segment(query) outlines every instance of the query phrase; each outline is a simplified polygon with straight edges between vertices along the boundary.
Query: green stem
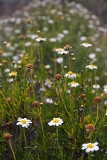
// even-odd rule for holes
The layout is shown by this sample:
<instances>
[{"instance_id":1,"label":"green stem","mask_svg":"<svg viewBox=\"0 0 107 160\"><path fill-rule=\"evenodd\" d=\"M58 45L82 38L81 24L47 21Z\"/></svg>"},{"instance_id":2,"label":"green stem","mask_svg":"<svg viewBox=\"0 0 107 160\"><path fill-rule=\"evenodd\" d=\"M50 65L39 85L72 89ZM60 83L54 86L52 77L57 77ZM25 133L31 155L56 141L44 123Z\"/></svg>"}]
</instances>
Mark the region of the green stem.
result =
<instances>
[{"instance_id":1,"label":"green stem","mask_svg":"<svg viewBox=\"0 0 107 160\"><path fill-rule=\"evenodd\" d=\"M68 59L69 69L70 71L70 53L68 53Z\"/></svg>"},{"instance_id":2,"label":"green stem","mask_svg":"<svg viewBox=\"0 0 107 160\"><path fill-rule=\"evenodd\" d=\"M90 153L88 153L88 160L92 160L91 159L92 154Z\"/></svg>"},{"instance_id":3,"label":"green stem","mask_svg":"<svg viewBox=\"0 0 107 160\"><path fill-rule=\"evenodd\" d=\"M99 109L98 105L97 103L97 115L96 116L95 127L99 118L99 111L98 107Z\"/></svg>"},{"instance_id":4,"label":"green stem","mask_svg":"<svg viewBox=\"0 0 107 160\"><path fill-rule=\"evenodd\" d=\"M57 142L60 154L62 160L63 160L63 155L59 142L58 129L58 128L57 126L56 132L57 138Z\"/></svg>"},{"instance_id":5,"label":"green stem","mask_svg":"<svg viewBox=\"0 0 107 160\"><path fill-rule=\"evenodd\" d=\"M40 107L39 115L41 127L42 132L43 144L45 153L46 151L45 142L45 138L44 129L41 116L41 109Z\"/></svg>"},{"instance_id":6,"label":"green stem","mask_svg":"<svg viewBox=\"0 0 107 160\"><path fill-rule=\"evenodd\" d=\"M11 149L13 156L14 160L16 160L15 152L14 152L10 139L9 141L9 145Z\"/></svg>"},{"instance_id":7,"label":"green stem","mask_svg":"<svg viewBox=\"0 0 107 160\"><path fill-rule=\"evenodd\" d=\"M25 143L25 147L27 150L27 145L25 132L25 127L23 130L24 141Z\"/></svg>"}]
</instances>

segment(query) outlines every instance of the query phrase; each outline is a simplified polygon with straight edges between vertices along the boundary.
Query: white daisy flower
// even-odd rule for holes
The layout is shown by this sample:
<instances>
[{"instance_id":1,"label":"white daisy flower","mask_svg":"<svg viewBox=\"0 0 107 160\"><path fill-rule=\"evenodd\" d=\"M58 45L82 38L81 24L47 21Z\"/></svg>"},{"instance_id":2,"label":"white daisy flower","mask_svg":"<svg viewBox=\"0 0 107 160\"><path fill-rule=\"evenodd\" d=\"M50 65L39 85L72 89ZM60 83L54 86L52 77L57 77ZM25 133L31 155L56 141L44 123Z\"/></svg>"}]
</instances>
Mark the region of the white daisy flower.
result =
<instances>
[{"instance_id":1,"label":"white daisy flower","mask_svg":"<svg viewBox=\"0 0 107 160\"><path fill-rule=\"evenodd\" d=\"M70 53L62 48L58 48L55 50L58 54L62 54L60 55L65 54L66 54Z\"/></svg>"},{"instance_id":2,"label":"white daisy flower","mask_svg":"<svg viewBox=\"0 0 107 160\"><path fill-rule=\"evenodd\" d=\"M92 64L89 65L85 67L89 69L91 70L93 70L97 69L97 66L96 66Z\"/></svg>"},{"instance_id":3,"label":"white daisy flower","mask_svg":"<svg viewBox=\"0 0 107 160\"><path fill-rule=\"evenodd\" d=\"M36 42L41 42L46 41L46 38L38 37L37 39L36 37Z\"/></svg>"},{"instance_id":4,"label":"white daisy flower","mask_svg":"<svg viewBox=\"0 0 107 160\"><path fill-rule=\"evenodd\" d=\"M62 125L63 121L62 119L58 118L53 118L53 120L52 120L47 124L50 126L57 126Z\"/></svg>"},{"instance_id":5,"label":"white daisy flower","mask_svg":"<svg viewBox=\"0 0 107 160\"><path fill-rule=\"evenodd\" d=\"M45 65L45 69L50 69L51 67L51 65Z\"/></svg>"},{"instance_id":6,"label":"white daisy flower","mask_svg":"<svg viewBox=\"0 0 107 160\"><path fill-rule=\"evenodd\" d=\"M61 57L60 57L56 59L56 62L60 64L61 63L63 62L63 58Z\"/></svg>"},{"instance_id":7,"label":"white daisy flower","mask_svg":"<svg viewBox=\"0 0 107 160\"><path fill-rule=\"evenodd\" d=\"M17 121L18 121L16 125L20 125L25 128L28 128L29 124L32 123L31 120L30 120L26 118L21 118L19 117Z\"/></svg>"},{"instance_id":8,"label":"white daisy flower","mask_svg":"<svg viewBox=\"0 0 107 160\"><path fill-rule=\"evenodd\" d=\"M87 153L95 151L98 151L99 149L98 145L97 147L98 143L96 141L95 143L91 143L83 144L82 146L82 150L86 150L86 154Z\"/></svg>"},{"instance_id":9,"label":"white daisy flower","mask_svg":"<svg viewBox=\"0 0 107 160\"><path fill-rule=\"evenodd\" d=\"M44 82L45 86L46 86L50 88L51 88L52 84L52 81L50 79L46 79L45 84Z\"/></svg>"},{"instance_id":10,"label":"white daisy flower","mask_svg":"<svg viewBox=\"0 0 107 160\"><path fill-rule=\"evenodd\" d=\"M46 98L46 103L53 104L54 103L52 99L50 98Z\"/></svg>"},{"instance_id":11,"label":"white daisy flower","mask_svg":"<svg viewBox=\"0 0 107 160\"><path fill-rule=\"evenodd\" d=\"M96 58L96 54L94 53L90 53L89 56L89 58L93 60L94 59Z\"/></svg>"},{"instance_id":12,"label":"white daisy flower","mask_svg":"<svg viewBox=\"0 0 107 160\"><path fill-rule=\"evenodd\" d=\"M100 85L98 84L94 84L93 87L93 89L99 89L100 87Z\"/></svg>"},{"instance_id":13,"label":"white daisy flower","mask_svg":"<svg viewBox=\"0 0 107 160\"><path fill-rule=\"evenodd\" d=\"M69 86L73 88L77 88L75 87L79 86L79 83L77 83L73 81L73 82L68 83L68 87Z\"/></svg>"},{"instance_id":14,"label":"white daisy flower","mask_svg":"<svg viewBox=\"0 0 107 160\"><path fill-rule=\"evenodd\" d=\"M76 78L76 74L70 71L66 74L65 73L65 77L72 79Z\"/></svg>"},{"instance_id":15,"label":"white daisy flower","mask_svg":"<svg viewBox=\"0 0 107 160\"><path fill-rule=\"evenodd\" d=\"M93 46L92 45L92 44L86 42L84 43L83 43L80 45L85 47L85 48Z\"/></svg>"}]
</instances>

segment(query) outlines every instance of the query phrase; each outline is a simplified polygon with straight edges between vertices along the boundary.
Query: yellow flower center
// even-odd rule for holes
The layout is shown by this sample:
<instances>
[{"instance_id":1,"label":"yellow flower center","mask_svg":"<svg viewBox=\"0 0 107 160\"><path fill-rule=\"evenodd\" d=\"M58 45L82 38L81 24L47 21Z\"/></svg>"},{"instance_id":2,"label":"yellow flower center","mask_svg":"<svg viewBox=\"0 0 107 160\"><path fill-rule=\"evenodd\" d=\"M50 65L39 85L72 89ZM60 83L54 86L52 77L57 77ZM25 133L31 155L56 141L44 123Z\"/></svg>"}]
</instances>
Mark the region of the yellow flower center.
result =
<instances>
[{"instance_id":1,"label":"yellow flower center","mask_svg":"<svg viewBox=\"0 0 107 160\"><path fill-rule=\"evenodd\" d=\"M91 67L94 67L96 65L90 64Z\"/></svg>"},{"instance_id":2,"label":"yellow flower center","mask_svg":"<svg viewBox=\"0 0 107 160\"><path fill-rule=\"evenodd\" d=\"M76 84L76 82L71 82L71 84Z\"/></svg>"},{"instance_id":3,"label":"yellow flower center","mask_svg":"<svg viewBox=\"0 0 107 160\"><path fill-rule=\"evenodd\" d=\"M70 71L69 70L68 74L71 75L74 73Z\"/></svg>"},{"instance_id":4,"label":"yellow flower center","mask_svg":"<svg viewBox=\"0 0 107 160\"><path fill-rule=\"evenodd\" d=\"M20 121L24 124L26 124L27 121L24 119L23 119Z\"/></svg>"},{"instance_id":5,"label":"yellow flower center","mask_svg":"<svg viewBox=\"0 0 107 160\"><path fill-rule=\"evenodd\" d=\"M54 118L53 121L53 123L58 123L59 121L59 119L58 118Z\"/></svg>"},{"instance_id":6,"label":"yellow flower center","mask_svg":"<svg viewBox=\"0 0 107 160\"><path fill-rule=\"evenodd\" d=\"M93 148L94 146L94 145L90 143L90 144L87 145L87 148Z\"/></svg>"},{"instance_id":7,"label":"yellow flower center","mask_svg":"<svg viewBox=\"0 0 107 160\"><path fill-rule=\"evenodd\" d=\"M90 44L86 42L87 43L83 43L86 45Z\"/></svg>"}]
</instances>

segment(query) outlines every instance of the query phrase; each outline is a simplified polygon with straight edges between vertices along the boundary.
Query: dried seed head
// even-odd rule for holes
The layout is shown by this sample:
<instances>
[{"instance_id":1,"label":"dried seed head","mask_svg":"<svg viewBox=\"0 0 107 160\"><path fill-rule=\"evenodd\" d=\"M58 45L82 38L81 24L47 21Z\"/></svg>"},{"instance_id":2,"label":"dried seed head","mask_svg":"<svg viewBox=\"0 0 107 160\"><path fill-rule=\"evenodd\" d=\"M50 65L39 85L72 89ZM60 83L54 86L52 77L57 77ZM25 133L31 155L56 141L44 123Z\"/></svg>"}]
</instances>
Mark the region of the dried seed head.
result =
<instances>
[{"instance_id":1,"label":"dried seed head","mask_svg":"<svg viewBox=\"0 0 107 160\"><path fill-rule=\"evenodd\" d=\"M32 20L29 18L25 21L29 24L32 24Z\"/></svg>"},{"instance_id":2,"label":"dried seed head","mask_svg":"<svg viewBox=\"0 0 107 160\"><path fill-rule=\"evenodd\" d=\"M3 66L7 64L8 62L8 61L4 59L3 58L2 63Z\"/></svg>"},{"instance_id":3,"label":"dried seed head","mask_svg":"<svg viewBox=\"0 0 107 160\"><path fill-rule=\"evenodd\" d=\"M9 133L5 133L4 135L4 139L8 140L12 138L12 135Z\"/></svg>"},{"instance_id":4,"label":"dried seed head","mask_svg":"<svg viewBox=\"0 0 107 160\"><path fill-rule=\"evenodd\" d=\"M68 49L66 50L73 48L68 44L64 46L64 49Z\"/></svg>"},{"instance_id":5,"label":"dried seed head","mask_svg":"<svg viewBox=\"0 0 107 160\"><path fill-rule=\"evenodd\" d=\"M26 55L25 60L28 60L28 57Z\"/></svg>"},{"instance_id":6,"label":"dried seed head","mask_svg":"<svg viewBox=\"0 0 107 160\"><path fill-rule=\"evenodd\" d=\"M25 38L25 36L24 35L20 35L19 38L19 40L24 40Z\"/></svg>"},{"instance_id":7,"label":"dried seed head","mask_svg":"<svg viewBox=\"0 0 107 160\"><path fill-rule=\"evenodd\" d=\"M62 75L60 74L56 74L54 77L58 80L62 79Z\"/></svg>"},{"instance_id":8,"label":"dried seed head","mask_svg":"<svg viewBox=\"0 0 107 160\"><path fill-rule=\"evenodd\" d=\"M85 99L86 97L86 95L85 94L81 94L80 97L81 99Z\"/></svg>"},{"instance_id":9,"label":"dried seed head","mask_svg":"<svg viewBox=\"0 0 107 160\"><path fill-rule=\"evenodd\" d=\"M93 124L87 124L89 125L85 125L85 128L87 132L90 132L95 130L95 125Z\"/></svg>"},{"instance_id":10,"label":"dried seed head","mask_svg":"<svg viewBox=\"0 0 107 160\"><path fill-rule=\"evenodd\" d=\"M33 64L30 63L25 66L29 69L32 69L33 68Z\"/></svg>"},{"instance_id":11,"label":"dried seed head","mask_svg":"<svg viewBox=\"0 0 107 160\"><path fill-rule=\"evenodd\" d=\"M40 104L40 102L38 101L34 101L32 104L33 107L38 107Z\"/></svg>"},{"instance_id":12,"label":"dried seed head","mask_svg":"<svg viewBox=\"0 0 107 160\"><path fill-rule=\"evenodd\" d=\"M95 103L100 103L101 101L101 97L95 97L94 100Z\"/></svg>"}]
</instances>

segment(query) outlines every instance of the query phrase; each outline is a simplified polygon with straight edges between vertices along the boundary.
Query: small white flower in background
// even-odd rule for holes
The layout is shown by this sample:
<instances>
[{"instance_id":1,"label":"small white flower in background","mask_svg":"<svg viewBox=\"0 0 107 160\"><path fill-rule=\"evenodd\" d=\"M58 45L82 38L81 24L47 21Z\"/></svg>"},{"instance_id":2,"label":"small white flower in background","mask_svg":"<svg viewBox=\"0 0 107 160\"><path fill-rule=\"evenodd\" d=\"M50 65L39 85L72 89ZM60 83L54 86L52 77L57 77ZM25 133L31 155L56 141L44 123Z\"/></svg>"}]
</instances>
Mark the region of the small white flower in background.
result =
<instances>
[{"instance_id":1,"label":"small white flower in background","mask_svg":"<svg viewBox=\"0 0 107 160\"><path fill-rule=\"evenodd\" d=\"M69 32L68 30L63 30L63 33L67 35Z\"/></svg>"},{"instance_id":2,"label":"small white flower in background","mask_svg":"<svg viewBox=\"0 0 107 160\"><path fill-rule=\"evenodd\" d=\"M96 58L96 54L94 53L90 53L89 56L89 58L93 60L94 59Z\"/></svg>"},{"instance_id":3,"label":"small white flower in background","mask_svg":"<svg viewBox=\"0 0 107 160\"><path fill-rule=\"evenodd\" d=\"M46 103L54 104L52 103L54 103L52 99L50 98L46 98Z\"/></svg>"},{"instance_id":4,"label":"small white flower in background","mask_svg":"<svg viewBox=\"0 0 107 160\"><path fill-rule=\"evenodd\" d=\"M4 71L4 72L9 73L10 71L9 67L8 69L7 67Z\"/></svg>"},{"instance_id":5,"label":"small white flower in background","mask_svg":"<svg viewBox=\"0 0 107 160\"><path fill-rule=\"evenodd\" d=\"M105 100L104 103L105 106L107 106L107 100Z\"/></svg>"},{"instance_id":6,"label":"small white flower in background","mask_svg":"<svg viewBox=\"0 0 107 160\"><path fill-rule=\"evenodd\" d=\"M44 82L45 86L46 86L50 88L51 88L52 84L52 81L50 79L46 79L45 84Z\"/></svg>"},{"instance_id":7,"label":"small white flower in background","mask_svg":"<svg viewBox=\"0 0 107 160\"><path fill-rule=\"evenodd\" d=\"M49 24L53 24L55 22L53 20L49 19L48 22Z\"/></svg>"},{"instance_id":8,"label":"small white flower in background","mask_svg":"<svg viewBox=\"0 0 107 160\"><path fill-rule=\"evenodd\" d=\"M106 116L107 114L107 110L105 114Z\"/></svg>"},{"instance_id":9,"label":"small white flower in background","mask_svg":"<svg viewBox=\"0 0 107 160\"><path fill-rule=\"evenodd\" d=\"M63 124L63 120L59 118L53 118L53 120L52 120L47 124L50 126L58 126Z\"/></svg>"},{"instance_id":10,"label":"small white flower in background","mask_svg":"<svg viewBox=\"0 0 107 160\"><path fill-rule=\"evenodd\" d=\"M96 142L94 143L87 143L82 145L82 150L86 150L86 153L93 152L94 151L98 151L99 149L98 145L97 147L98 143Z\"/></svg>"},{"instance_id":11,"label":"small white flower in background","mask_svg":"<svg viewBox=\"0 0 107 160\"><path fill-rule=\"evenodd\" d=\"M31 120L30 120L26 118L21 118L19 117L17 121L18 121L16 125L20 125L25 128L28 128L29 124L32 123Z\"/></svg>"},{"instance_id":12,"label":"small white flower in background","mask_svg":"<svg viewBox=\"0 0 107 160\"><path fill-rule=\"evenodd\" d=\"M69 52L64 50L63 48L58 48L55 50L58 54L62 54L60 55L64 54L68 54Z\"/></svg>"},{"instance_id":13,"label":"small white flower in background","mask_svg":"<svg viewBox=\"0 0 107 160\"><path fill-rule=\"evenodd\" d=\"M73 81L73 82L68 83L68 87L69 86L73 88L77 88L75 87L79 86L79 83L77 83Z\"/></svg>"},{"instance_id":14,"label":"small white flower in background","mask_svg":"<svg viewBox=\"0 0 107 160\"><path fill-rule=\"evenodd\" d=\"M6 45L7 48L10 48L11 47L11 43L7 42Z\"/></svg>"},{"instance_id":15,"label":"small white flower in background","mask_svg":"<svg viewBox=\"0 0 107 160\"><path fill-rule=\"evenodd\" d=\"M31 42L26 42L25 45L25 47L27 47L31 46Z\"/></svg>"},{"instance_id":16,"label":"small white flower in background","mask_svg":"<svg viewBox=\"0 0 107 160\"><path fill-rule=\"evenodd\" d=\"M86 41L87 37L83 36L81 36L80 39L82 41Z\"/></svg>"},{"instance_id":17,"label":"small white flower in background","mask_svg":"<svg viewBox=\"0 0 107 160\"><path fill-rule=\"evenodd\" d=\"M94 84L93 87L93 89L99 89L100 87L100 85L98 84Z\"/></svg>"},{"instance_id":18,"label":"small white flower in background","mask_svg":"<svg viewBox=\"0 0 107 160\"><path fill-rule=\"evenodd\" d=\"M92 46L92 44L85 42L86 43L82 43L81 46L85 46L83 47L87 48Z\"/></svg>"},{"instance_id":19,"label":"small white flower in background","mask_svg":"<svg viewBox=\"0 0 107 160\"><path fill-rule=\"evenodd\" d=\"M58 40L55 38L50 38L49 41L52 42L56 42Z\"/></svg>"},{"instance_id":20,"label":"small white flower in background","mask_svg":"<svg viewBox=\"0 0 107 160\"><path fill-rule=\"evenodd\" d=\"M50 69L51 67L51 65L45 65L45 69Z\"/></svg>"},{"instance_id":21,"label":"small white flower in background","mask_svg":"<svg viewBox=\"0 0 107 160\"><path fill-rule=\"evenodd\" d=\"M32 38L33 40L37 38L39 36L35 34L32 34L31 36L31 40Z\"/></svg>"},{"instance_id":22,"label":"small white flower in background","mask_svg":"<svg viewBox=\"0 0 107 160\"><path fill-rule=\"evenodd\" d=\"M36 37L36 42L41 42L46 41L46 38L38 37L37 39Z\"/></svg>"},{"instance_id":23,"label":"small white flower in background","mask_svg":"<svg viewBox=\"0 0 107 160\"><path fill-rule=\"evenodd\" d=\"M97 69L97 66L92 64L89 65L85 67L89 69L91 70L93 70Z\"/></svg>"},{"instance_id":24,"label":"small white flower in background","mask_svg":"<svg viewBox=\"0 0 107 160\"><path fill-rule=\"evenodd\" d=\"M8 80L7 78L7 82L11 82L10 83L14 81L14 79L13 78L9 78Z\"/></svg>"},{"instance_id":25,"label":"small white flower in background","mask_svg":"<svg viewBox=\"0 0 107 160\"><path fill-rule=\"evenodd\" d=\"M101 48L97 48L95 49L97 52L101 52L103 50Z\"/></svg>"},{"instance_id":26,"label":"small white flower in background","mask_svg":"<svg viewBox=\"0 0 107 160\"><path fill-rule=\"evenodd\" d=\"M56 59L56 62L60 64L61 63L63 62L63 58L61 57L60 57Z\"/></svg>"},{"instance_id":27,"label":"small white flower in background","mask_svg":"<svg viewBox=\"0 0 107 160\"><path fill-rule=\"evenodd\" d=\"M71 90L69 90L65 91L69 94L71 93Z\"/></svg>"},{"instance_id":28,"label":"small white flower in background","mask_svg":"<svg viewBox=\"0 0 107 160\"><path fill-rule=\"evenodd\" d=\"M66 74L65 73L65 77L72 79L76 78L76 74L70 71Z\"/></svg>"},{"instance_id":29,"label":"small white flower in background","mask_svg":"<svg viewBox=\"0 0 107 160\"><path fill-rule=\"evenodd\" d=\"M107 89L105 87L103 91L106 93L107 93Z\"/></svg>"}]
</instances>

